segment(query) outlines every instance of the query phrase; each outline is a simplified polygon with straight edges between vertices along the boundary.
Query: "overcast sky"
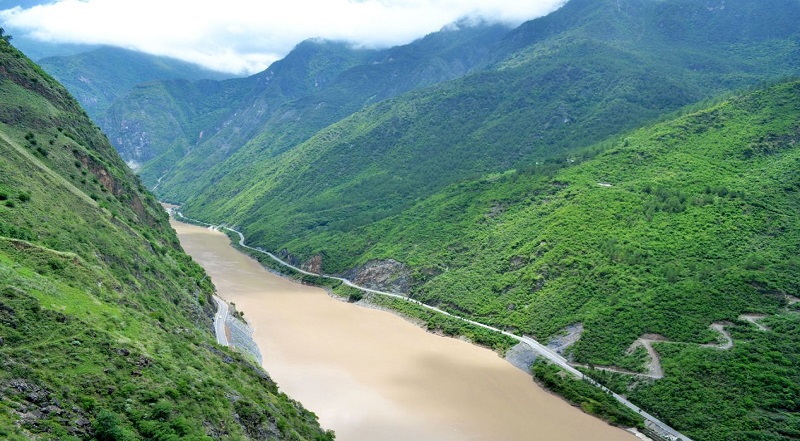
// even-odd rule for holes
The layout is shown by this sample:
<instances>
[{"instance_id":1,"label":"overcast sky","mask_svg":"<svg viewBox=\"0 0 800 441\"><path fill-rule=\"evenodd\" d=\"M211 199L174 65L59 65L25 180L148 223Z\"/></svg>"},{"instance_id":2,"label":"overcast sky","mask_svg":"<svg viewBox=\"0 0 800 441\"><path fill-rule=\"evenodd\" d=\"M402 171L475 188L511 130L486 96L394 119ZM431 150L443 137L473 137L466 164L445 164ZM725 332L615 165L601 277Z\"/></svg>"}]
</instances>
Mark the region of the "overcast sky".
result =
<instances>
[{"instance_id":1,"label":"overcast sky","mask_svg":"<svg viewBox=\"0 0 800 441\"><path fill-rule=\"evenodd\" d=\"M315 37L349 41L361 46L382 47L407 43L465 17L477 18L514 25L545 14L564 4L564 0L236 0L53 0L48 4L26 9L15 5L36 0L0 0L0 22L13 29L16 36L61 43L109 44L198 63L213 69L236 73L253 73L263 70L272 62L283 57L300 41Z\"/></svg>"}]
</instances>

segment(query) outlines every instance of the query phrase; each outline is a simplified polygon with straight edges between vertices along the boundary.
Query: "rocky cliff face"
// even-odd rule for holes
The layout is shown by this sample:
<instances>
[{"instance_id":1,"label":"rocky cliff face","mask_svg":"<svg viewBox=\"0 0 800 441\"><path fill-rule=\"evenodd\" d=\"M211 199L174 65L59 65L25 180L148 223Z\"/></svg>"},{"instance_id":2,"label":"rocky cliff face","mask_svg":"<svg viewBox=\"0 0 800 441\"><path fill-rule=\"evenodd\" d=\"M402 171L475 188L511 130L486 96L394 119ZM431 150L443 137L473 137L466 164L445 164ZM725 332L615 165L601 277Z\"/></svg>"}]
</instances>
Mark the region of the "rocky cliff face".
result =
<instances>
[{"instance_id":1,"label":"rocky cliff face","mask_svg":"<svg viewBox=\"0 0 800 441\"><path fill-rule=\"evenodd\" d=\"M390 259L381 261L370 261L363 265L355 268L347 272L344 276L358 285L372 289L396 293L408 293L410 289L411 279L411 272L407 266L394 260Z\"/></svg>"}]
</instances>

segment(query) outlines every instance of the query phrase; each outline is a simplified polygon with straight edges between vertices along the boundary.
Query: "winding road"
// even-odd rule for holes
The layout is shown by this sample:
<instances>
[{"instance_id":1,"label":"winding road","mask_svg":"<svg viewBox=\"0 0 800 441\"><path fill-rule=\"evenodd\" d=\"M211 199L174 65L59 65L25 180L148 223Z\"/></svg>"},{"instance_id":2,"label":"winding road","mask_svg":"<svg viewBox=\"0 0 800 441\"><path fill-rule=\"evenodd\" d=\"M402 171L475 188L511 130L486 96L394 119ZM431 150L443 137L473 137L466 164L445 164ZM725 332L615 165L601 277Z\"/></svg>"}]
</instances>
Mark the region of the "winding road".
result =
<instances>
[{"instance_id":1,"label":"winding road","mask_svg":"<svg viewBox=\"0 0 800 441\"><path fill-rule=\"evenodd\" d=\"M226 333L225 325L229 311L228 304L218 296L214 295L213 298L218 307L214 319L214 327L217 343L223 346L228 346L229 344Z\"/></svg>"},{"instance_id":2,"label":"winding road","mask_svg":"<svg viewBox=\"0 0 800 441\"><path fill-rule=\"evenodd\" d=\"M346 278L309 272L288 263L271 253L262 249L252 247L245 244L245 237L240 231L224 226L217 226L183 216L179 211L174 211L177 216L194 222L216 228L223 228L238 235L239 239L238 244L242 247L268 256L275 261L284 266L302 274L336 280L350 287L370 293L395 298L412 303L435 312L505 335L513 339L526 344L542 356L574 376L588 382L614 397L618 401L644 418L647 426L651 429L674 440L694 441L687 436L682 434L621 396L588 377L574 367L564 358L549 348L530 337L513 334L494 327L459 316L410 298L405 295L366 288L355 284Z\"/></svg>"}]
</instances>

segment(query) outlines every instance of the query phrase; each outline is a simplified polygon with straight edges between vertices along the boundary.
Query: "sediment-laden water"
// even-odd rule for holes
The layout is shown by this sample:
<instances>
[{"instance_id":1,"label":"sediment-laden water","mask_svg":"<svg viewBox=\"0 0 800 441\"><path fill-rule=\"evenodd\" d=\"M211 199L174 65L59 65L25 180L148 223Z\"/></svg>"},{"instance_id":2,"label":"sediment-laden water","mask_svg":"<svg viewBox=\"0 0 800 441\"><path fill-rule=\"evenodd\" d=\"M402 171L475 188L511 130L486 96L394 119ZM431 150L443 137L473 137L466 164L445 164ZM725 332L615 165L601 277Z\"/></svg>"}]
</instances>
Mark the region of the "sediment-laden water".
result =
<instances>
[{"instance_id":1,"label":"sediment-laden water","mask_svg":"<svg viewBox=\"0 0 800 441\"><path fill-rule=\"evenodd\" d=\"M554 440L635 441L635 436L585 414L535 385L530 376L512 366L493 352L459 340L431 334L391 313L361 307L333 299L322 289L297 284L266 271L254 260L236 251L222 233L173 221L184 249L207 270L223 299L236 305L255 331L253 336L261 351L265 368L283 391L317 414L323 427L334 430L341 441L461 441L465 440L508 441Z\"/></svg>"}]
</instances>

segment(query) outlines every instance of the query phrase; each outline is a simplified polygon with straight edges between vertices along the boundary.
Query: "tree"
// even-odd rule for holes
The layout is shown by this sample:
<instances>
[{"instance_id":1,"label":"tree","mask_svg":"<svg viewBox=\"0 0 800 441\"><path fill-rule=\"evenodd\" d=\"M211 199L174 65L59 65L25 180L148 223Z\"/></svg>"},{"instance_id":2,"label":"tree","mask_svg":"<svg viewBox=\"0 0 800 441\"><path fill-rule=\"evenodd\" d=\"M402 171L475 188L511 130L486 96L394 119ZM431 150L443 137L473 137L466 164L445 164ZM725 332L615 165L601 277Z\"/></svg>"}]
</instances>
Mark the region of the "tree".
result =
<instances>
[{"instance_id":1,"label":"tree","mask_svg":"<svg viewBox=\"0 0 800 441\"><path fill-rule=\"evenodd\" d=\"M10 35L5 34L5 30L1 27L0 28L0 39L5 40L3 41L9 42L12 38L12 36Z\"/></svg>"}]
</instances>

